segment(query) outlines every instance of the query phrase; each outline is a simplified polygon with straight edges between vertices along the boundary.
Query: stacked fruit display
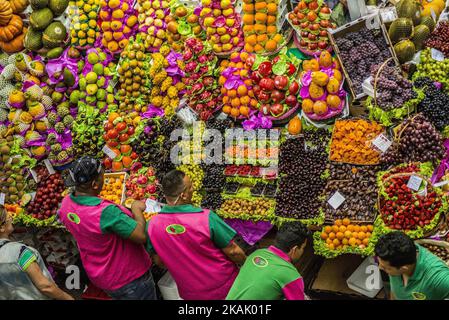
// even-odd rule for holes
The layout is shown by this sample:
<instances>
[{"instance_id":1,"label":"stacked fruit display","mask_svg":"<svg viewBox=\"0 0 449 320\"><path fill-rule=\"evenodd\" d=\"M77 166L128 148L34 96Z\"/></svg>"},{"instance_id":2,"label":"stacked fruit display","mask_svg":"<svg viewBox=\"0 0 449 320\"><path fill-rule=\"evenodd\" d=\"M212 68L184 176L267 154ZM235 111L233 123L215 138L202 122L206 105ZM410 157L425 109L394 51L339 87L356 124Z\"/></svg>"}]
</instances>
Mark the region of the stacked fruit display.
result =
<instances>
[{"instance_id":1,"label":"stacked fruit display","mask_svg":"<svg viewBox=\"0 0 449 320\"><path fill-rule=\"evenodd\" d=\"M302 100L302 111L307 117L315 121L326 120L334 118L342 113L345 105L346 93L342 87L343 83L343 77L338 63L333 61L329 51L323 51L320 55L318 59L304 60L302 66L304 71L301 75L301 82L302 86L300 92Z\"/></svg>"},{"instance_id":2,"label":"stacked fruit display","mask_svg":"<svg viewBox=\"0 0 449 320\"><path fill-rule=\"evenodd\" d=\"M149 83L148 72L150 67L149 63L151 59L150 55L145 53L145 48L140 35L137 35L135 40L131 39L128 45L121 54L121 58L117 72L118 72L118 90L116 96L119 106L120 115L123 116L134 112L137 114L141 112L146 112L150 93L147 87Z\"/></svg>"},{"instance_id":3,"label":"stacked fruit display","mask_svg":"<svg viewBox=\"0 0 449 320\"><path fill-rule=\"evenodd\" d=\"M137 160L138 156L132 149L130 145L130 139L134 134L135 129L133 125L127 125L123 118L120 117L118 113L113 112L109 114L107 123L105 123L104 128L105 133L103 137L106 144L115 154L113 158L108 155L104 158L104 164L107 169L112 169L113 172L125 170L129 170L134 162Z\"/></svg>"},{"instance_id":4,"label":"stacked fruit display","mask_svg":"<svg viewBox=\"0 0 449 320\"><path fill-rule=\"evenodd\" d=\"M99 196L107 200L115 203L120 205L123 201L123 195L125 187L125 173L118 174L105 174L104 180L104 184Z\"/></svg>"},{"instance_id":5,"label":"stacked fruit display","mask_svg":"<svg viewBox=\"0 0 449 320\"><path fill-rule=\"evenodd\" d=\"M253 84L253 91L255 96L259 102L259 110L263 115L267 116L273 120L276 120L285 115L290 114L299 107L298 95L299 91L299 84L295 79L297 72L295 65L296 61L293 57L287 55L284 49L280 54L273 59L267 59L259 64L254 64L252 70L254 71L252 76Z\"/></svg>"},{"instance_id":6,"label":"stacked fruit display","mask_svg":"<svg viewBox=\"0 0 449 320\"><path fill-rule=\"evenodd\" d=\"M153 168L149 167L143 167L137 171L132 173L126 182L126 197L136 200L152 199L156 199L157 191L159 183L155 175Z\"/></svg>"},{"instance_id":7,"label":"stacked fruit display","mask_svg":"<svg viewBox=\"0 0 449 320\"><path fill-rule=\"evenodd\" d=\"M426 47L434 48L444 53L445 58L449 58L449 21L441 21L438 25L437 27L432 33L425 43Z\"/></svg>"},{"instance_id":8,"label":"stacked fruit display","mask_svg":"<svg viewBox=\"0 0 449 320\"><path fill-rule=\"evenodd\" d=\"M336 24L330 20L331 11L327 5L323 1L309 0L301 0L294 9L294 11L288 14L288 19L290 23L297 32L300 37L299 43L301 48L309 52L313 53L325 50L329 50L330 45L327 30L336 28Z\"/></svg>"},{"instance_id":9,"label":"stacked fruit display","mask_svg":"<svg viewBox=\"0 0 449 320\"><path fill-rule=\"evenodd\" d=\"M241 27L241 16L235 12L234 0L202 0L202 9L200 13L200 22L204 30L206 30L207 40L211 46L214 53L226 55L231 53L231 52L240 50L244 45L243 33Z\"/></svg>"},{"instance_id":10,"label":"stacked fruit display","mask_svg":"<svg viewBox=\"0 0 449 320\"><path fill-rule=\"evenodd\" d=\"M138 12L139 32L141 32L144 40L146 49L151 52L157 52L162 45L167 41L167 27L172 18L170 15L170 1L161 0L138 0Z\"/></svg>"},{"instance_id":11,"label":"stacked fruit display","mask_svg":"<svg viewBox=\"0 0 449 320\"><path fill-rule=\"evenodd\" d=\"M279 34L277 28L278 12L279 10L277 1L263 1L245 0L243 4L243 28L245 40L245 50L248 52L265 53L271 53L275 51L283 44L284 40L283 36Z\"/></svg>"},{"instance_id":12,"label":"stacked fruit display","mask_svg":"<svg viewBox=\"0 0 449 320\"><path fill-rule=\"evenodd\" d=\"M28 5L28 0L14 1L1 0L0 3L0 48L3 52L11 54L23 50L23 42L27 29L25 26L22 18L19 14L25 10Z\"/></svg>"},{"instance_id":13,"label":"stacked fruit display","mask_svg":"<svg viewBox=\"0 0 449 320\"><path fill-rule=\"evenodd\" d=\"M206 39L205 31L202 28L199 22L199 9L194 9L184 3L176 2L175 3L171 8L171 14L168 19L172 21L167 22L167 43L177 52L182 52L184 49L184 43L187 38L191 36L204 40Z\"/></svg>"},{"instance_id":14,"label":"stacked fruit display","mask_svg":"<svg viewBox=\"0 0 449 320\"><path fill-rule=\"evenodd\" d=\"M336 219L334 225L330 226L325 226L322 231L320 235L321 239L325 241L327 246L330 250L343 250L349 247L364 249L368 246L373 229L373 224L364 225L352 224L350 219L345 218L345 219Z\"/></svg>"},{"instance_id":15,"label":"stacked fruit display","mask_svg":"<svg viewBox=\"0 0 449 320\"><path fill-rule=\"evenodd\" d=\"M242 117L246 118L249 117L251 110L256 110L258 104L256 99L252 90L251 68L255 58L254 56L245 52L240 53L232 53L229 61L223 60L221 64L222 70L218 83L222 86L221 90L223 106L222 111L234 118Z\"/></svg>"},{"instance_id":16,"label":"stacked fruit display","mask_svg":"<svg viewBox=\"0 0 449 320\"><path fill-rule=\"evenodd\" d=\"M100 37L99 27L97 23L101 0L89 0L85 3L82 1L70 1L68 13L71 20L70 30L71 40L71 45L81 49L86 49L93 46L95 43L96 39Z\"/></svg>"},{"instance_id":17,"label":"stacked fruit display","mask_svg":"<svg viewBox=\"0 0 449 320\"><path fill-rule=\"evenodd\" d=\"M216 77L217 63L217 58L212 52L210 46L195 38L190 38L186 40L186 46L182 56L185 64L184 71L185 74L182 80L186 87L185 97L187 101L188 106L199 115L201 119L206 120L210 117L215 109L219 108L221 103L220 98L220 88Z\"/></svg>"},{"instance_id":18,"label":"stacked fruit display","mask_svg":"<svg viewBox=\"0 0 449 320\"><path fill-rule=\"evenodd\" d=\"M99 15L100 19L100 27L102 31L101 36L97 39L96 46L101 46L110 53L114 55L124 49L127 45L130 37L134 34L137 29L137 13L133 6L133 2L130 0L107 0L102 3Z\"/></svg>"},{"instance_id":19,"label":"stacked fruit display","mask_svg":"<svg viewBox=\"0 0 449 320\"><path fill-rule=\"evenodd\" d=\"M182 165L176 168L179 170L184 172L190 179L192 184L193 192L192 200L192 204L196 206L200 206L202 201L202 195L200 191L201 191L203 183L204 173L204 172L199 165L192 164L190 165Z\"/></svg>"},{"instance_id":20,"label":"stacked fruit display","mask_svg":"<svg viewBox=\"0 0 449 320\"><path fill-rule=\"evenodd\" d=\"M41 180L38 184L38 188L34 200L30 202L26 209L28 214L34 219L45 220L56 216L59 205L63 198L62 194L65 189L63 180L60 173L56 173L51 175L45 179ZM24 217L25 223L26 221Z\"/></svg>"},{"instance_id":21,"label":"stacked fruit display","mask_svg":"<svg viewBox=\"0 0 449 320\"><path fill-rule=\"evenodd\" d=\"M68 36L66 26L60 21L54 19L59 17L64 13L68 6L69 2L68 0L53 0L49 1L37 0L31 0L30 3L33 10L29 17L29 22L30 26L28 29L24 39L24 44L25 48L31 51L40 51L42 48L44 51L63 46Z\"/></svg>"},{"instance_id":22,"label":"stacked fruit display","mask_svg":"<svg viewBox=\"0 0 449 320\"><path fill-rule=\"evenodd\" d=\"M445 59L441 61L436 60L432 58L431 49L427 48L421 51L420 62L417 66L417 71L413 76L414 79L421 77L428 77L434 81L440 82L442 85L444 90L447 92L449 91L449 80L446 75L449 71L449 59Z\"/></svg>"}]
</instances>

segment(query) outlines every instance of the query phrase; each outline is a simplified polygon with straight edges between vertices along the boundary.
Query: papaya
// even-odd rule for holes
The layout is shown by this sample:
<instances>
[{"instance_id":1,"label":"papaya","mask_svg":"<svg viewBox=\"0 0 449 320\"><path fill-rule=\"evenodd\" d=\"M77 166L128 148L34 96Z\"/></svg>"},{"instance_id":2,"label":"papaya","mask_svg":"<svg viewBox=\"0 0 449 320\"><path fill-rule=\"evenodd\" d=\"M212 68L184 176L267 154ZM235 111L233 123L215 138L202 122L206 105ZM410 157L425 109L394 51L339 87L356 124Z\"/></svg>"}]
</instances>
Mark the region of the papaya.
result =
<instances>
[{"instance_id":1,"label":"papaya","mask_svg":"<svg viewBox=\"0 0 449 320\"><path fill-rule=\"evenodd\" d=\"M328 109L328 107L325 101L323 101L319 100L321 101L316 101L313 106L313 112L317 115L322 115L327 113Z\"/></svg>"},{"instance_id":2,"label":"papaya","mask_svg":"<svg viewBox=\"0 0 449 320\"><path fill-rule=\"evenodd\" d=\"M333 74L332 77L333 77L339 81L340 83L342 80L342 76L341 72L337 69L332 69Z\"/></svg>"},{"instance_id":3,"label":"papaya","mask_svg":"<svg viewBox=\"0 0 449 320\"><path fill-rule=\"evenodd\" d=\"M323 50L325 51L322 51L319 57L319 65L323 67L329 67L333 64L331 55L327 50Z\"/></svg>"},{"instance_id":4,"label":"papaya","mask_svg":"<svg viewBox=\"0 0 449 320\"><path fill-rule=\"evenodd\" d=\"M302 125L301 121L299 117L295 116L294 118L289 121L288 126L287 128L289 133L292 135L298 135L301 131Z\"/></svg>"},{"instance_id":5,"label":"papaya","mask_svg":"<svg viewBox=\"0 0 449 320\"><path fill-rule=\"evenodd\" d=\"M340 83L336 78L332 77L331 77L326 87L328 93L333 94L337 93L338 92L340 87Z\"/></svg>"},{"instance_id":6,"label":"papaya","mask_svg":"<svg viewBox=\"0 0 449 320\"><path fill-rule=\"evenodd\" d=\"M319 62L315 59L310 59L312 60L307 60L303 61L302 66L303 70L306 71L319 71Z\"/></svg>"},{"instance_id":7,"label":"papaya","mask_svg":"<svg viewBox=\"0 0 449 320\"><path fill-rule=\"evenodd\" d=\"M302 110L306 113L312 113L313 111L313 106L314 104L312 100L310 99L304 99L302 102Z\"/></svg>"},{"instance_id":8,"label":"papaya","mask_svg":"<svg viewBox=\"0 0 449 320\"><path fill-rule=\"evenodd\" d=\"M320 71L314 71L316 72L312 72L311 76L313 84L314 83L320 86L326 86L329 80L329 76L325 73Z\"/></svg>"},{"instance_id":9,"label":"papaya","mask_svg":"<svg viewBox=\"0 0 449 320\"><path fill-rule=\"evenodd\" d=\"M324 95L324 89L320 86L319 86L312 82L310 86L309 87L309 93L311 98L313 99L317 99Z\"/></svg>"},{"instance_id":10,"label":"papaya","mask_svg":"<svg viewBox=\"0 0 449 320\"><path fill-rule=\"evenodd\" d=\"M341 99L336 95L328 95L326 99L327 105L332 109L336 109L340 106L341 102Z\"/></svg>"}]
</instances>

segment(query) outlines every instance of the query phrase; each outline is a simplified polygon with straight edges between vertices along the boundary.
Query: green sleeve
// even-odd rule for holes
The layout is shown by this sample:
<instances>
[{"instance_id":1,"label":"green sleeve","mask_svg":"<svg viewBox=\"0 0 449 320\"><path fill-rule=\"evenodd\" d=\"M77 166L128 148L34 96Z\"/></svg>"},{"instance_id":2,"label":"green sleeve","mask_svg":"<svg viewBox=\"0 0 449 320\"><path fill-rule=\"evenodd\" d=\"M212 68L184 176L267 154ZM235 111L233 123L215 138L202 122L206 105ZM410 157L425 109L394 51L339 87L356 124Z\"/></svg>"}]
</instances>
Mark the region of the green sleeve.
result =
<instances>
[{"instance_id":1,"label":"green sleeve","mask_svg":"<svg viewBox=\"0 0 449 320\"><path fill-rule=\"evenodd\" d=\"M145 245L147 252L151 254L155 254L156 253L154 248L151 242L149 234L147 236L146 245ZM148 221L146 225L146 229L145 229L147 233L149 222L151 221Z\"/></svg>"},{"instance_id":2,"label":"green sleeve","mask_svg":"<svg viewBox=\"0 0 449 320\"><path fill-rule=\"evenodd\" d=\"M236 235L236 231L224 222L217 214L210 210L209 217L209 226L211 239L218 248L222 249L228 246L231 241Z\"/></svg>"},{"instance_id":3,"label":"green sleeve","mask_svg":"<svg viewBox=\"0 0 449 320\"><path fill-rule=\"evenodd\" d=\"M18 259L18 264L20 269L25 272L30 265L34 262L37 261L37 257L36 256L30 249L26 248L27 249L23 250Z\"/></svg>"},{"instance_id":4,"label":"green sleeve","mask_svg":"<svg viewBox=\"0 0 449 320\"><path fill-rule=\"evenodd\" d=\"M114 233L125 239L129 238L132 233L137 226L137 222L121 210L115 205L110 205L103 209L100 220L100 227L103 233Z\"/></svg>"},{"instance_id":5,"label":"green sleeve","mask_svg":"<svg viewBox=\"0 0 449 320\"><path fill-rule=\"evenodd\" d=\"M433 279L432 283L430 286L432 289L434 295L432 298L435 300L440 300L449 299L449 272L441 271L439 274L434 276Z\"/></svg>"}]
</instances>

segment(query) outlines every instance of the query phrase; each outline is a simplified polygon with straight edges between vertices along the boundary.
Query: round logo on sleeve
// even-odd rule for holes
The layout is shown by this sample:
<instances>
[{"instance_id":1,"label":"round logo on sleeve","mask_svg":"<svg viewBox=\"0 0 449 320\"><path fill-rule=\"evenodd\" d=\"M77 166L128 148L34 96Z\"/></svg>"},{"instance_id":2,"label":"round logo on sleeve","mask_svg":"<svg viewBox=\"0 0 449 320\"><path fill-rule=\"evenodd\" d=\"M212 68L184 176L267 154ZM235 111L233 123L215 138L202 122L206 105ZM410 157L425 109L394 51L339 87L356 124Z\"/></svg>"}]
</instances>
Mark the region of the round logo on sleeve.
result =
<instances>
[{"instance_id":1,"label":"round logo on sleeve","mask_svg":"<svg viewBox=\"0 0 449 320\"><path fill-rule=\"evenodd\" d=\"M415 300L426 300L426 295L424 293L416 292L412 292L412 296L414 299Z\"/></svg>"},{"instance_id":2,"label":"round logo on sleeve","mask_svg":"<svg viewBox=\"0 0 449 320\"><path fill-rule=\"evenodd\" d=\"M166 227L166 232L169 234L173 235L177 235L185 233L186 229L185 227L179 224L173 224Z\"/></svg>"},{"instance_id":3,"label":"round logo on sleeve","mask_svg":"<svg viewBox=\"0 0 449 320\"><path fill-rule=\"evenodd\" d=\"M67 214L67 216L68 220L72 222L73 223L78 224L80 223L80 219L78 215L75 213L71 212Z\"/></svg>"},{"instance_id":4,"label":"round logo on sleeve","mask_svg":"<svg viewBox=\"0 0 449 320\"><path fill-rule=\"evenodd\" d=\"M257 256L252 259L253 264L258 267L266 267L268 265L268 261L264 258L260 256Z\"/></svg>"}]
</instances>

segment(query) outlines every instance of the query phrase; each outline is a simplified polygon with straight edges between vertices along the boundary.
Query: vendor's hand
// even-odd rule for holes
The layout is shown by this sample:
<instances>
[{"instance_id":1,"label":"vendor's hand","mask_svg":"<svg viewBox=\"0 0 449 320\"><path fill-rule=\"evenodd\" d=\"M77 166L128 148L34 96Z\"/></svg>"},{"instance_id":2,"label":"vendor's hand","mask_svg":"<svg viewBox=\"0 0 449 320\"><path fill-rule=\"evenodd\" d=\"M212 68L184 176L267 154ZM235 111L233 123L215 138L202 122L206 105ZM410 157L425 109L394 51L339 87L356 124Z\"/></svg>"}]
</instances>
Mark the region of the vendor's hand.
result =
<instances>
[{"instance_id":1,"label":"vendor's hand","mask_svg":"<svg viewBox=\"0 0 449 320\"><path fill-rule=\"evenodd\" d=\"M144 212L146 208L146 204L144 202L135 200L137 201L132 202L131 209L134 213L134 211L139 211L143 213Z\"/></svg>"}]
</instances>

